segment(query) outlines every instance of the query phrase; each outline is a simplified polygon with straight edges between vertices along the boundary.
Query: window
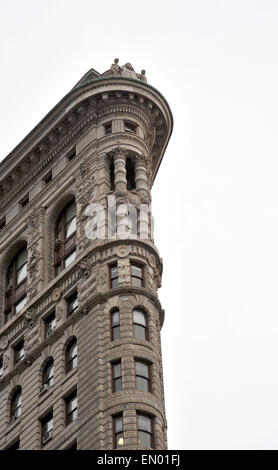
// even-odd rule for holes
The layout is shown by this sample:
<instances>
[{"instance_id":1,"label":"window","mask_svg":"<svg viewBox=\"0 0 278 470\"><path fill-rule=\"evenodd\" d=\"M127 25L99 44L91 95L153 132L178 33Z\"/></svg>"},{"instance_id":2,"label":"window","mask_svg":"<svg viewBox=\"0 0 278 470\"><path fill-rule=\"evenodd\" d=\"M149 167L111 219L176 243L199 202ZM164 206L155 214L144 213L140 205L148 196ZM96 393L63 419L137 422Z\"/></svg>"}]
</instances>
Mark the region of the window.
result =
<instances>
[{"instance_id":1,"label":"window","mask_svg":"<svg viewBox=\"0 0 278 470\"><path fill-rule=\"evenodd\" d=\"M111 336L112 340L116 340L120 338L120 314L119 309L114 309L111 313Z\"/></svg>"},{"instance_id":2,"label":"window","mask_svg":"<svg viewBox=\"0 0 278 470\"><path fill-rule=\"evenodd\" d=\"M46 444L52 437L53 431L53 413L52 410L49 414L40 420L41 422L41 431L42 441L42 445Z\"/></svg>"},{"instance_id":3,"label":"window","mask_svg":"<svg viewBox=\"0 0 278 470\"><path fill-rule=\"evenodd\" d=\"M0 380L3 376L3 360L4 359L0 358Z\"/></svg>"},{"instance_id":4,"label":"window","mask_svg":"<svg viewBox=\"0 0 278 470\"><path fill-rule=\"evenodd\" d=\"M6 278L5 308L5 320L8 321L24 307L26 303L26 295L27 273L27 248L23 247L17 254L13 259L8 268Z\"/></svg>"},{"instance_id":5,"label":"window","mask_svg":"<svg viewBox=\"0 0 278 470\"><path fill-rule=\"evenodd\" d=\"M54 310L46 319L45 322L45 337L46 337L50 336L55 329L56 325L56 315Z\"/></svg>"},{"instance_id":6,"label":"window","mask_svg":"<svg viewBox=\"0 0 278 470\"><path fill-rule=\"evenodd\" d=\"M140 413L138 411L137 416L137 421L138 441L138 445L148 448L154 448L153 441L153 418L150 416L146 414Z\"/></svg>"},{"instance_id":7,"label":"window","mask_svg":"<svg viewBox=\"0 0 278 470\"><path fill-rule=\"evenodd\" d=\"M120 448L122 447L124 443L123 436L123 416L124 415L120 414L113 417L113 432L114 448Z\"/></svg>"},{"instance_id":8,"label":"window","mask_svg":"<svg viewBox=\"0 0 278 470\"><path fill-rule=\"evenodd\" d=\"M115 170L114 159L111 159L110 164L110 187L111 191L114 191L115 189Z\"/></svg>"},{"instance_id":9,"label":"window","mask_svg":"<svg viewBox=\"0 0 278 470\"><path fill-rule=\"evenodd\" d=\"M21 387L18 387L16 391L13 393L11 401L10 416L11 421L17 419L21 416L22 398L22 396Z\"/></svg>"},{"instance_id":10,"label":"window","mask_svg":"<svg viewBox=\"0 0 278 470\"><path fill-rule=\"evenodd\" d=\"M104 127L105 131L105 135L108 135L112 133L112 122L107 123Z\"/></svg>"},{"instance_id":11,"label":"window","mask_svg":"<svg viewBox=\"0 0 278 470\"><path fill-rule=\"evenodd\" d=\"M112 288L118 286L118 269L117 264L114 264L110 266L110 285Z\"/></svg>"},{"instance_id":12,"label":"window","mask_svg":"<svg viewBox=\"0 0 278 470\"><path fill-rule=\"evenodd\" d=\"M16 364L22 361L23 361L24 357L25 357L24 350L24 342L22 339L14 348L14 364Z\"/></svg>"},{"instance_id":13,"label":"window","mask_svg":"<svg viewBox=\"0 0 278 470\"><path fill-rule=\"evenodd\" d=\"M132 286L139 287L144 287L144 270L143 266L138 264L132 263L131 266L131 282Z\"/></svg>"},{"instance_id":14,"label":"window","mask_svg":"<svg viewBox=\"0 0 278 470\"><path fill-rule=\"evenodd\" d=\"M19 202L20 208L21 209L23 209L29 202L29 194L28 194Z\"/></svg>"},{"instance_id":15,"label":"window","mask_svg":"<svg viewBox=\"0 0 278 470\"><path fill-rule=\"evenodd\" d=\"M124 124L125 132L132 133L136 133L137 126L134 124L127 121L124 121Z\"/></svg>"},{"instance_id":16,"label":"window","mask_svg":"<svg viewBox=\"0 0 278 470\"><path fill-rule=\"evenodd\" d=\"M77 451L77 442L75 442L71 444L70 447L66 448L65 450L73 451Z\"/></svg>"},{"instance_id":17,"label":"window","mask_svg":"<svg viewBox=\"0 0 278 470\"><path fill-rule=\"evenodd\" d=\"M112 392L117 392L122 390L122 384L121 365L121 360L116 361L111 363L112 369Z\"/></svg>"},{"instance_id":18,"label":"window","mask_svg":"<svg viewBox=\"0 0 278 470\"><path fill-rule=\"evenodd\" d=\"M52 171L50 171L43 179L43 181L45 186L49 184L52 180Z\"/></svg>"},{"instance_id":19,"label":"window","mask_svg":"<svg viewBox=\"0 0 278 470\"><path fill-rule=\"evenodd\" d=\"M78 309L78 302L77 291L75 291L67 300L67 309L68 315L71 315L74 311Z\"/></svg>"},{"instance_id":20,"label":"window","mask_svg":"<svg viewBox=\"0 0 278 470\"><path fill-rule=\"evenodd\" d=\"M151 390L151 366L148 362L137 359L135 361L136 387L136 389L142 391L146 392L150 392Z\"/></svg>"},{"instance_id":21,"label":"window","mask_svg":"<svg viewBox=\"0 0 278 470\"><path fill-rule=\"evenodd\" d=\"M147 316L145 312L141 309L137 308L133 310L133 319L134 337L140 339L148 339L148 333Z\"/></svg>"},{"instance_id":22,"label":"window","mask_svg":"<svg viewBox=\"0 0 278 470\"><path fill-rule=\"evenodd\" d=\"M1 230L5 227L6 223L5 218L4 218L0 220L0 230Z\"/></svg>"},{"instance_id":23,"label":"window","mask_svg":"<svg viewBox=\"0 0 278 470\"><path fill-rule=\"evenodd\" d=\"M20 446L20 441L19 439L15 441L11 446L6 449L7 450L19 450Z\"/></svg>"},{"instance_id":24,"label":"window","mask_svg":"<svg viewBox=\"0 0 278 470\"><path fill-rule=\"evenodd\" d=\"M135 172L134 168L134 164L131 158L127 156L126 161L126 172L127 186L127 190L131 190L136 189Z\"/></svg>"},{"instance_id":25,"label":"window","mask_svg":"<svg viewBox=\"0 0 278 470\"><path fill-rule=\"evenodd\" d=\"M76 240L76 205L74 200L67 205L61 213L58 219L55 232L56 241L55 248L55 267L56 275L66 268L75 260L76 256L76 248L75 244Z\"/></svg>"},{"instance_id":26,"label":"window","mask_svg":"<svg viewBox=\"0 0 278 470\"><path fill-rule=\"evenodd\" d=\"M42 378L42 385L45 389L45 385L46 386L50 387L54 385L54 362L52 358L46 363L46 364L43 371Z\"/></svg>"},{"instance_id":27,"label":"window","mask_svg":"<svg viewBox=\"0 0 278 470\"><path fill-rule=\"evenodd\" d=\"M66 351L66 372L70 372L72 370L76 367L77 367L77 341L75 337L69 344Z\"/></svg>"},{"instance_id":28,"label":"window","mask_svg":"<svg viewBox=\"0 0 278 470\"><path fill-rule=\"evenodd\" d=\"M75 390L70 396L65 399L66 415L66 425L67 425L73 422L77 417L78 412L77 407L77 391Z\"/></svg>"},{"instance_id":29,"label":"window","mask_svg":"<svg viewBox=\"0 0 278 470\"><path fill-rule=\"evenodd\" d=\"M72 149L67 155L66 157L69 163L71 161L75 158L76 155L76 153L75 149Z\"/></svg>"}]
</instances>

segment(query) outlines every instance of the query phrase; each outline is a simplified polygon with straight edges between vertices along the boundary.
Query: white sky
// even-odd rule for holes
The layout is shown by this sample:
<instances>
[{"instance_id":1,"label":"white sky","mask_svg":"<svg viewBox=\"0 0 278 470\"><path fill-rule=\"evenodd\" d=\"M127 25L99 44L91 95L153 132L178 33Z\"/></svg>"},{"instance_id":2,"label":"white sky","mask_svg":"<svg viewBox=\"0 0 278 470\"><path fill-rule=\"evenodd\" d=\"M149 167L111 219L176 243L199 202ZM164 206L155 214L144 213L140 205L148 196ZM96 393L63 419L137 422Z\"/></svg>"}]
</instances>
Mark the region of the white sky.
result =
<instances>
[{"instance_id":1,"label":"white sky","mask_svg":"<svg viewBox=\"0 0 278 470\"><path fill-rule=\"evenodd\" d=\"M146 1L32 0L0 0L0 100L0 159L4 158L91 67L103 73L118 56L121 64L131 62L138 73L145 67L149 83L161 91L170 104L174 118L174 131L153 189L153 206L156 225L156 243L164 262L163 286L159 293L166 314L162 334L169 449L239 449L278 448L278 293L278 187L277 183L278 69L278 3L270 0L196 0Z\"/></svg>"}]
</instances>

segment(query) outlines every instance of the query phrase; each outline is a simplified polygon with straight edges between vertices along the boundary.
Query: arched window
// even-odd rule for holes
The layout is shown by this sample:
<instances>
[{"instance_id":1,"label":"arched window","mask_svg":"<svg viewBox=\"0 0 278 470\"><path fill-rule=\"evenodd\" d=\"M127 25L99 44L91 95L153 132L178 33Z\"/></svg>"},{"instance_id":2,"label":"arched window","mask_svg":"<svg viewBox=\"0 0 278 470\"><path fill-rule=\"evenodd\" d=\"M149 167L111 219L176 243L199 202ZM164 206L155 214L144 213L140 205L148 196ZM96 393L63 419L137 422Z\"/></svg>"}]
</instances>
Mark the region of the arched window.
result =
<instances>
[{"instance_id":1,"label":"arched window","mask_svg":"<svg viewBox=\"0 0 278 470\"><path fill-rule=\"evenodd\" d=\"M147 315L144 310L140 309L141 308L137 308L133 310L133 319L134 337L136 338L148 340L148 320Z\"/></svg>"},{"instance_id":2,"label":"arched window","mask_svg":"<svg viewBox=\"0 0 278 470\"><path fill-rule=\"evenodd\" d=\"M120 338L120 313L118 307L111 312L111 337L112 341L116 340Z\"/></svg>"},{"instance_id":3,"label":"arched window","mask_svg":"<svg viewBox=\"0 0 278 470\"><path fill-rule=\"evenodd\" d=\"M54 385L54 362L52 358L50 359L49 359L45 365L42 376L42 387L46 386L50 387Z\"/></svg>"},{"instance_id":4,"label":"arched window","mask_svg":"<svg viewBox=\"0 0 278 470\"><path fill-rule=\"evenodd\" d=\"M18 387L14 392L11 399L10 418L12 420L14 420L20 417L21 416L22 396L21 387Z\"/></svg>"},{"instance_id":5,"label":"arched window","mask_svg":"<svg viewBox=\"0 0 278 470\"><path fill-rule=\"evenodd\" d=\"M68 345L66 350L65 361L65 368L67 373L74 369L76 366L77 368L77 339L75 338L73 339L72 339Z\"/></svg>"},{"instance_id":6,"label":"arched window","mask_svg":"<svg viewBox=\"0 0 278 470\"><path fill-rule=\"evenodd\" d=\"M75 260L76 256L76 207L75 200L72 200L63 210L60 214L56 225L55 234L55 274L57 275L66 268Z\"/></svg>"},{"instance_id":7,"label":"arched window","mask_svg":"<svg viewBox=\"0 0 278 470\"><path fill-rule=\"evenodd\" d=\"M27 273L27 247L25 246L19 250L12 260L8 268L6 278L5 308L5 321L8 321L24 307L26 303L26 295Z\"/></svg>"}]
</instances>

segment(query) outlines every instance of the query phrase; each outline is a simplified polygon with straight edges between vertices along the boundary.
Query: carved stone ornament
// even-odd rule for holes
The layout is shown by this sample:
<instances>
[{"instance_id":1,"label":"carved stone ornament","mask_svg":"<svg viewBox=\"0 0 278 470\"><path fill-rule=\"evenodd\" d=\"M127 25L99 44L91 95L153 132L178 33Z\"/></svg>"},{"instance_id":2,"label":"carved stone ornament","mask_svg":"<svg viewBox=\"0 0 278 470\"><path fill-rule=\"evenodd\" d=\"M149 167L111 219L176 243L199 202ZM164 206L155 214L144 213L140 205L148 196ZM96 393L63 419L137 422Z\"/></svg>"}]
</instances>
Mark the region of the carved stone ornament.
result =
<instances>
[{"instance_id":1,"label":"carved stone ornament","mask_svg":"<svg viewBox=\"0 0 278 470\"><path fill-rule=\"evenodd\" d=\"M123 258L127 257L130 251L128 246L120 246L115 249L115 251L116 255L121 258Z\"/></svg>"},{"instance_id":2,"label":"carved stone ornament","mask_svg":"<svg viewBox=\"0 0 278 470\"><path fill-rule=\"evenodd\" d=\"M156 266L156 260L154 255L152 254L150 254L148 258L149 263L152 268L155 268Z\"/></svg>"},{"instance_id":3,"label":"carved stone ornament","mask_svg":"<svg viewBox=\"0 0 278 470\"><path fill-rule=\"evenodd\" d=\"M55 303L56 302L61 298L61 291L59 287L57 287L53 290L52 295L52 299Z\"/></svg>"},{"instance_id":4,"label":"carved stone ornament","mask_svg":"<svg viewBox=\"0 0 278 470\"><path fill-rule=\"evenodd\" d=\"M26 358L26 362L27 366L31 366L34 360L34 358L30 355L29 354Z\"/></svg>"},{"instance_id":5,"label":"carved stone ornament","mask_svg":"<svg viewBox=\"0 0 278 470\"><path fill-rule=\"evenodd\" d=\"M0 343L0 350L4 350L8 347L9 343L9 339L8 338L4 336L4 337L1 338Z\"/></svg>"},{"instance_id":6,"label":"carved stone ornament","mask_svg":"<svg viewBox=\"0 0 278 470\"><path fill-rule=\"evenodd\" d=\"M88 258L83 258L81 262L79 268L79 276L86 279L90 276L92 268L91 265L90 259Z\"/></svg>"},{"instance_id":7,"label":"carved stone ornament","mask_svg":"<svg viewBox=\"0 0 278 470\"><path fill-rule=\"evenodd\" d=\"M26 311L24 318L24 326L30 329L35 325L36 317L36 312L35 310L31 308Z\"/></svg>"}]
</instances>

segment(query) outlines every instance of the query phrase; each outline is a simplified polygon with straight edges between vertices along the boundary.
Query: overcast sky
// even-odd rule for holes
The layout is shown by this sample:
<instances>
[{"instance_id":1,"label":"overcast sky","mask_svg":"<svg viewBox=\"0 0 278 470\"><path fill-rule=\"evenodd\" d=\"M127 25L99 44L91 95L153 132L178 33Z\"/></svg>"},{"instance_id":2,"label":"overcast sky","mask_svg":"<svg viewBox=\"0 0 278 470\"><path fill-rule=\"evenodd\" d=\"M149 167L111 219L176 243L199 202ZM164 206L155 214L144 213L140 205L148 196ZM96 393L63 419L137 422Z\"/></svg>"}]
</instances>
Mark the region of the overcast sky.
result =
<instances>
[{"instance_id":1,"label":"overcast sky","mask_svg":"<svg viewBox=\"0 0 278 470\"><path fill-rule=\"evenodd\" d=\"M4 158L91 67L101 72L109 68L115 57L119 57L121 66L130 61L138 73L145 67L149 83L161 91L169 103L174 117L174 131L153 187L153 204L156 244L164 261L163 286L158 293L166 314L162 332L165 386L169 449L278 449L278 244L278 142L277 138L278 110L278 3L273 0L189 0L153 1L35 0L0 0L0 95L0 159Z\"/></svg>"}]
</instances>

